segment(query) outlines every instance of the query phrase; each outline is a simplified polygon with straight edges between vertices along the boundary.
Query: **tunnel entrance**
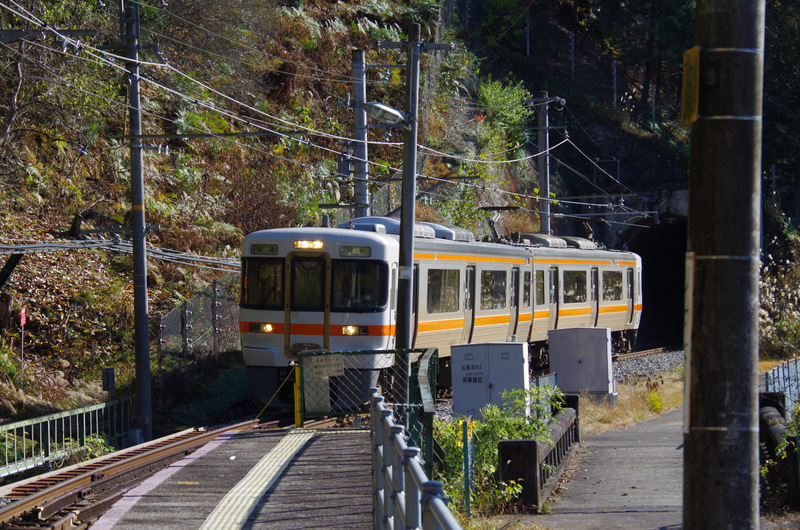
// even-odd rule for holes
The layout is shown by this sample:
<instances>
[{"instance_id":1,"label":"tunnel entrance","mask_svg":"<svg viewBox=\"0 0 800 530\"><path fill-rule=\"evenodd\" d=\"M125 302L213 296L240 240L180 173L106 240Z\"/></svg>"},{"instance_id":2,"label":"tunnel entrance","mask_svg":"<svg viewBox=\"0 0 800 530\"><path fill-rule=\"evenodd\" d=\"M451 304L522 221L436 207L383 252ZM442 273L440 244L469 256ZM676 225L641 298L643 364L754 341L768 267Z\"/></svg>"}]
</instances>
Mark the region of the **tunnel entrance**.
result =
<instances>
[{"instance_id":1,"label":"tunnel entrance","mask_svg":"<svg viewBox=\"0 0 800 530\"><path fill-rule=\"evenodd\" d=\"M661 224L653 224L647 227L637 227L628 232L623 241L628 250L635 252L642 257L643 277L643 308L636 349L644 349L665 346L682 346L683 334L685 275L685 259L687 236L687 220L684 218L662 219Z\"/></svg>"}]
</instances>

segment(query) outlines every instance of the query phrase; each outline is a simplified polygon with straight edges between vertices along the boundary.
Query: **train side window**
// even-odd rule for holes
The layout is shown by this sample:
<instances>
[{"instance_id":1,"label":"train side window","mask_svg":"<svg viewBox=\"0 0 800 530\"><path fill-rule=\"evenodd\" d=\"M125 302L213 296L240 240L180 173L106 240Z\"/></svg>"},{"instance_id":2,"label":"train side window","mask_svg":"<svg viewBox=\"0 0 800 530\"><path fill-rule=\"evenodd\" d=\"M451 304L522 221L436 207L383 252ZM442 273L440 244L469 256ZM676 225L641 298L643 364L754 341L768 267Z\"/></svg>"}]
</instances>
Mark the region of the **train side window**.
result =
<instances>
[{"instance_id":1,"label":"train side window","mask_svg":"<svg viewBox=\"0 0 800 530\"><path fill-rule=\"evenodd\" d=\"M455 312L459 310L460 304L459 295L461 290L460 283L460 270L436 269L431 269L428 271L427 294L427 310L428 314L439 313Z\"/></svg>"},{"instance_id":2,"label":"train side window","mask_svg":"<svg viewBox=\"0 0 800 530\"><path fill-rule=\"evenodd\" d=\"M523 277L523 296L522 307L529 307L531 304L531 280L532 276L530 271L525 271Z\"/></svg>"},{"instance_id":3,"label":"train side window","mask_svg":"<svg viewBox=\"0 0 800 530\"><path fill-rule=\"evenodd\" d=\"M587 301L587 271L565 270L563 274L563 297L564 303L583 303Z\"/></svg>"},{"instance_id":4,"label":"train side window","mask_svg":"<svg viewBox=\"0 0 800 530\"><path fill-rule=\"evenodd\" d=\"M546 303L545 296L545 270L535 270L535 303L537 306L542 305Z\"/></svg>"},{"instance_id":5,"label":"train side window","mask_svg":"<svg viewBox=\"0 0 800 530\"><path fill-rule=\"evenodd\" d=\"M264 308L283 309L283 297L284 281L283 277L284 267L284 259L244 258L243 263L242 302L242 306Z\"/></svg>"},{"instance_id":6,"label":"train side window","mask_svg":"<svg viewBox=\"0 0 800 530\"><path fill-rule=\"evenodd\" d=\"M622 271L603 271L602 276L602 297L603 301L618 301L623 299L623 276Z\"/></svg>"},{"instance_id":7,"label":"train side window","mask_svg":"<svg viewBox=\"0 0 800 530\"><path fill-rule=\"evenodd\" d=\"M506 271L499 271L485 270L481 272L481 310L502 309L506 307L507 297L506 292L507 275Z\"/></svg>"}]
</instances>

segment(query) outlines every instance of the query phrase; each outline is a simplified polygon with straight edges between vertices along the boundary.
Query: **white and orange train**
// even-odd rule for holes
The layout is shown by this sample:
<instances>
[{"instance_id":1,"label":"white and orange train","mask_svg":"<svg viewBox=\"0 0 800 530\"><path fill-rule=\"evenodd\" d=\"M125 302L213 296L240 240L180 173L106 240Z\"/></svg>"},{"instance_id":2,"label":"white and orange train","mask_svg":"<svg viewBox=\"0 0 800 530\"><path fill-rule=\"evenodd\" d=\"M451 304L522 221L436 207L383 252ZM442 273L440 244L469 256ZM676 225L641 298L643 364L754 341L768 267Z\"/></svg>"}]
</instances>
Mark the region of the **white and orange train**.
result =
<instances>
[{"instance_id":1,"label":"white and orange train","mask_svg":"<svg viewBox=\"0 0 800 530\"><path fill-rule=\"evenodd\" d=\"M515 242L476 242L470 232L431 223L416 223L414 233L414 275L413 346L417 348L438 347L443 377L449 376L449 352L452 345L481 342L528 341L534 364L547 362L547 330L583 327L610 327L616 351L631 349L642 313L641 257L631 252L598 249L591 240L521 233L514 237ZM288 372L290 362L302 350L352 351L357 350L386 350L394 348L399 248L399 221L393 218L367 217L352 220L336 228L314 227L259 230L246 236L243 241L240 325L243 354L253 397L265 402L274 394Z\"/></svg>"}]
</instances>

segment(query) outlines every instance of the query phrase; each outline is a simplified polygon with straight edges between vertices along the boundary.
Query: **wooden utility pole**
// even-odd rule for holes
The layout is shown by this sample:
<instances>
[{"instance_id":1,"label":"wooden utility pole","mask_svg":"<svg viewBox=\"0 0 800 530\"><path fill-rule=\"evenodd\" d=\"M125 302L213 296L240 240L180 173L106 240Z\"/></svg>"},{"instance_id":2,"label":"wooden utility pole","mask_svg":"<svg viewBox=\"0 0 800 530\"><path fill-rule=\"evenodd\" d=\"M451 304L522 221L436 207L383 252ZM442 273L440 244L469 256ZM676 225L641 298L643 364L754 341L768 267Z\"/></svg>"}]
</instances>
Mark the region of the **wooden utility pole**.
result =
<instances>
[{"instance_id":1,"label":"wooden utility pole","mask_svg":"<svg viewBox=\"0 0 800 530\"><path fill-rule=\"evenodd\" d=\"M685 336L687 394L684 457L684 529L759 528L759 483L757 382L760 239L760 191L765 0L697 0L695 39L699 49L698 80L687 83L699 87L698 103L691 132L690 195L687 262L687 292Z\"/></svg>"}]
</instances>

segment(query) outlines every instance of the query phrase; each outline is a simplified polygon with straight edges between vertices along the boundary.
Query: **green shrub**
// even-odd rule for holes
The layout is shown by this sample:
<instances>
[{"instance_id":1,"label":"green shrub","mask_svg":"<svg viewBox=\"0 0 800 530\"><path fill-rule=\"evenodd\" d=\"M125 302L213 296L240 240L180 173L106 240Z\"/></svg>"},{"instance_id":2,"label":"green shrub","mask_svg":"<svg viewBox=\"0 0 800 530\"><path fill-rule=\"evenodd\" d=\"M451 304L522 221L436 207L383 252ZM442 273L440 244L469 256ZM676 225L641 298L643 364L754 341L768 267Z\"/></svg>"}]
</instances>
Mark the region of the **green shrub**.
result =
<instances>
[{"instance_id":1,"label":"green shrub","mask_svg":"<svg viewBox=\"0 0 800 530\"><path fill-rule=\"evenodd\" d=\"M486 515L501 513L516 503L522 490L522 485L515 483L500 482L497 474L498 456L498 444L501 440L522 439L533 439L547 443L551 441L548 426L554 413L561 409L564 397L556 387L544 386L529 390L516 390L503 393L504 406L488 405L481 409L483 420L474 422L465 417L453 422L435 421L434 434L443 452L441 461L435 468L436 479L442 482L454 509L463 511L465 506L463 422L468 420L468 436L474 439L473 479L470 494L471 512Z\"/></svg>"}]
</instances>

